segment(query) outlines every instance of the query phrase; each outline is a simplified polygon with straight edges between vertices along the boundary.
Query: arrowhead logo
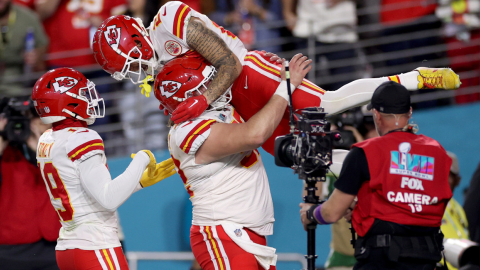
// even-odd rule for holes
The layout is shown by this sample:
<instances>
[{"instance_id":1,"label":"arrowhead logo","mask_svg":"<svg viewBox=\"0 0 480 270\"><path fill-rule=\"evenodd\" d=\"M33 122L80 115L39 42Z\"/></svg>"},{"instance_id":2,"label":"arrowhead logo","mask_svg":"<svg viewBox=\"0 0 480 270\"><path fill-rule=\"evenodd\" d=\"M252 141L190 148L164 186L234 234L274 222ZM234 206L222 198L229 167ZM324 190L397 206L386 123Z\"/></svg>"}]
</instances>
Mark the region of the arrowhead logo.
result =
<instances>
[{"instance_id":1,"label":"arrowhead logo","mask_svg":"<svg viewBox=\"0 0 480 270\"><path fill-rule=\"evenodd\" d=\"M65 76L63 77L59 77L55 78L55 82L52 83L52 84L54 88L55 92L59 92L63 93L71 89L76 85L77 85L78 81L77 79L71 77L67 77Z\"/></svg>"},{"instance_id":2,"label":"arrowhead logo","mask_svg":"<svg viewBox=\"0 0 480 270\"><path fill-rule=\"evenodd\" d=\"M169 98L172 96L181 88L182 84L178 82L174 81L162 81L162 83L160 87L161 95L167 97L165 98Z\"/></svg>"},{"instance_id":3,"label":"arrowhead logo","mask_svg":"<svg viewBox=\"0 0 480 270\"><path fill-rule=\"evenodd\" d=\"M104 36L108 44L115 50L117 50L119 45L121 33L121 29L120 27L116 27L116 25L112 25L107 27L106 31L104 31Z\"/></svg>"}]
</instances>

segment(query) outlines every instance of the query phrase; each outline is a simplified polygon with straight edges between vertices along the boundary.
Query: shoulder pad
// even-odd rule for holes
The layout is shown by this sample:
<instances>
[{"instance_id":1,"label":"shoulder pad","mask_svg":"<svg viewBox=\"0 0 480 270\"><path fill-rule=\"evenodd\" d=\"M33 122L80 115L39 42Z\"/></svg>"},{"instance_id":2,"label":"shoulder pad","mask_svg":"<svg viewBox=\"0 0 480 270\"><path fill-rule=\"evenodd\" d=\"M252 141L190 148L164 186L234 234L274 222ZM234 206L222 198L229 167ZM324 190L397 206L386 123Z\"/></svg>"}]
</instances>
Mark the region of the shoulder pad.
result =
<instances>
[{"instance_id":1,"label":"shoulder pad","mask_svg":"<svg viewBox=\"0 0 480 270\"><path fill-rule=\"evenodd\" d=\"M210 130L211 125L218 121L214 119L204 119L198 118L194 120L182 123L176 126L174 134L176 143L179 148L184 152L188 154L194 154L203 143L207 139L211 129Z\"/></svg>"},{"instance_id":2,"label":"shoulder pad","mask_svg":"<svg viewBox=\"0 0 480 270\"><path fill-rule=\"evenodd\" d=\"M161 7L160 11L161 21L164 26L166 30L181 40L185 40L184 36L186 35L186 29L187 23L192 13L192 9L187 5L179 1L173 1L167 3Z\"/></svg>"},{"instance_id":3,"label":"shoulder pad","mask_svg":"<svg viewBox=\"0 0 480 270\"><path fill-rule=\"evenodd\" d=\"M67 140L66 147L67 154L69 158L73 162L77 160L84 160L98 153L104 153L104 145L102 139L96 131L89 129L85 128L81 128L72 133Z\"/></svg>"}]
</instances>

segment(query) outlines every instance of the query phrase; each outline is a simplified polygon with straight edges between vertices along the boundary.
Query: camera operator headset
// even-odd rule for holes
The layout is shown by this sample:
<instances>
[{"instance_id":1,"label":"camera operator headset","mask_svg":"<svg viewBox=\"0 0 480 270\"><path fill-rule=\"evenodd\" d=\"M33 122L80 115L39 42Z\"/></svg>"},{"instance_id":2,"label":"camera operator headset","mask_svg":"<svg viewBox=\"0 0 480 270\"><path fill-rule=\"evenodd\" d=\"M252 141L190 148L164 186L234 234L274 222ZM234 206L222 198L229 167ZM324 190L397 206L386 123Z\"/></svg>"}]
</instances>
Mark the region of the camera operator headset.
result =
<instances>
[{"instance_id":1,"label":"camera operator headset","mask_svg":"<svg viewBox=\"0 0 480 270\"><path fill-rule=\"evenodd\" d=\"M50 206L50 200L45 190L45 184L41 177L36 161L36 148L39 137L50 126L43 124L34 111L32 101L28 98L3 98L0 102L0 232L0 261L1 269L58 269L55 256L55 247L61 225L55 210Z\"/></svg>"},{"instance_id":2,"label":"camera operator headset","mask_svg":"<svg viewBox=\"0 0 480 270\"><path fill-rule=\"evenodd\" d=\"M328 224L338 221L342 216L352 214L352 224L359 237L355 242L355 256L357 260L354 269L435 269L435 263L441 259L442 242L443 236L440 230L441 220L446 206L452 195L448 182L449 169L452 161L440 144L429 137L414 134L415 127L408 124L412 111L410 105L410 95L404 87L394 82L385 82L375 90L368 108L372 109L375 126L380 136L353 145L352 149L345 158L339 178L335 183L335 189L329 199L320 205L300 204L301 219L304 226L313 222L320 224ZM352 213L355 195L358 199Z\"/></svg>"}]
</instances>

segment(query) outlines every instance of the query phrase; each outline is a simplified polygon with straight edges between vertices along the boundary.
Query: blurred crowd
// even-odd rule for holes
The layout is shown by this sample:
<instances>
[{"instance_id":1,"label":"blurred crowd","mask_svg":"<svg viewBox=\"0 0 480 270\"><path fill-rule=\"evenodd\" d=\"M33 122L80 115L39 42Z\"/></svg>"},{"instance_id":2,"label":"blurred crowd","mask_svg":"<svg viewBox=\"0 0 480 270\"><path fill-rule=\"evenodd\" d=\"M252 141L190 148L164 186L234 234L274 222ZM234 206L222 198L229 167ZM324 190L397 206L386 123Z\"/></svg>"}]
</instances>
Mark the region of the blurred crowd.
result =
<instances>
[{"instance_id":1,"label":"blurred crowd","mask_svg":"<svg viewBox=\"0 0 480 270\"><path fill-rule=\"evenodd\" d=\"M326 90L335 90L347 83L359 78L376 77L410 71L420 66L439 67L450 66L462 79L462 90L446 94L420 95L434 90L422 90L413 97L414 109L478 101L480 97L478 89L480 74L480 30L479 5L477 0L420 0L254 0L186 0L186 4L207 16L239 37L249 50L266 50L287 58L300 51L314 60L314 70L307 77ZM113 15L126 14L141 18L147 27L166 0L0 0L0 97L29 95L35 80L47 70L59 67L74 67L95 82L100 93L106 101L109 113L107 118L97 120L98 130L105 139L108 154L121 155L138 148L162 149L166 148L166 141L159 138L159 134L166 135L166 118L158 109L158 101L152 98L146 99L137 93L139 88L129 82L116 82L103 72L93 58L91 47L92 35L103 20Z\"/></svg>"}]
</instances>

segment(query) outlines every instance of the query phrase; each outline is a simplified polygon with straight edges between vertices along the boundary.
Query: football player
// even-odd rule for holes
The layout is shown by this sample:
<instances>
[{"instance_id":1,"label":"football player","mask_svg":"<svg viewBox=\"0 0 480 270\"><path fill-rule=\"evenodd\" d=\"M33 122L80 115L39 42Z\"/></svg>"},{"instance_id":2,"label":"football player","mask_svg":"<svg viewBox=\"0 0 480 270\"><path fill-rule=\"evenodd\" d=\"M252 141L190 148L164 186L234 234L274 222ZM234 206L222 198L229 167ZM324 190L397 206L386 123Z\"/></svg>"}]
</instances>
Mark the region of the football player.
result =
<instances>
[{"instance_id":1,"label":"football player","mask_svg":"<svg viewBox=\"0 0 480 270\"><path fill-rule=\"evenodd\" d=\"M171 159L157 164L154 156L148 149L132 154L133 160L125 171L112 181L107 165L103 142L99 134L86 126L94 123L95 119L103 117L105 113L104 100L99 97L94 84L78 71L70 68L58 68L45 73L35 84L32 95L35 108L43 123L52 124L52 129L47 130L39 139L36 156L39 167L53 206L58 214L62 225L56 248L57 263L60 269L129 269L117 235L117 223L115 211L131 194L141 189L152 185L174 174L174 165Z\"/></svg>"},{"instance_id":2,"label":"football player","mask_svg":"<svg viewBox=\"0 0 480 270\"><path fill-rule=\"evenodd\" d=\"M202 56L216 68L217 73L203 95L187 100L174 111L171 118L176 124L197 117L214 101L235 83L245 85L238 94L248 98L248 102L234 102L242 117L248 119L249 115L244 115L244 111L249 111L253 116L261 107L251 105L268 101L273 91L281 81L278 64L280 60L277 56L256 51L248 52L239 38L215 23L206 16L195 11L182 2L172 1L162 6L147 30L140 19L121 15L111 17L103 22L95 34L93 42L94 56L103 69L117 79L131 78L134 83L140 83L145 75L153 76L155 71L168 61L181 55L198 54ZM297 92L304 92L306 97L299 100L293 100L298 104L297 108L321 106L330 114L368 102L377 86L386 81L392 80L402 84L410 90L429 88L456 89L461 84L458 76L450 69L419 68L411 72L394 76L372 79L361 79L348 84L336 91L327 92L304 78ZM263 91L257 91L256 84L271 83L272 88L262 87ZM286 125L281 122L280 127Z\"/></svg>"},{"instance_id":3,"label":"football player","mask_svg":"<svg viewBox=\"0 0 480 270\"><path fill-rule=\"evenodd\" d=\"M270 137L282 118L288 101L287 86L282 68L282 81L266 105L246 122L228 102L228 98L223 96L211 103L210 108L195 119L171 126L168 138L169 149L178 172L183 181L193 206L192 223L190 237L192 250L196 259L204 270L231 269L275 269L276 258L275 249L266 246L266 235L273 234L273 206L267 176L259 153L256 149ZM173 111L182 102L202 94L212 79L215 69L206 60L197 58L177 58L166 64L155 80L154 91L155 95L168 110ZM300 85L304 76L311 68L311 61L299 54L293 57L290 66L292 90ZM165 83L174 72L176 77L181 77L181 85Z\"/></svg>"}]
</instances>

